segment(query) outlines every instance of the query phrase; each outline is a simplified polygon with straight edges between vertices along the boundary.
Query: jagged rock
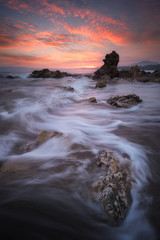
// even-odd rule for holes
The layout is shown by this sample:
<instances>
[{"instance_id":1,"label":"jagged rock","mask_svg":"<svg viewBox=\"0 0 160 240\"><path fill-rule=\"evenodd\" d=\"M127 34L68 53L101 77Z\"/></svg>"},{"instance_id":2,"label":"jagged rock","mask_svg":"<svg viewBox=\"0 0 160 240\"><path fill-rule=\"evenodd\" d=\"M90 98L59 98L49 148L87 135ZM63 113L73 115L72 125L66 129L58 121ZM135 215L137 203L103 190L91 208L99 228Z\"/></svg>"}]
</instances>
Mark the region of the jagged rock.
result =
<instances>
[{"instance_id":1,"label":"jagged rock","mask_svg":"<svg viewBox=\"0 0 160 240\"><path fill-rule=\"evenodd\" d=\"M93 101L93 103L97 103L97 101L95 97L92 97L87 100L92 103Z\"/></svg>"},{"instance_id":2,"label":"jagged rock","mask_svg":"<svg viewBox=\"0 0 160 240\"><path fill-rule=\"evenodd\" d=\"M58 70L54 71L50 71L49 69L44 69L42 70L36 70L31 73L29 77L32 78L62 78L67 76L71 76L72 75L66 72L62 72Z\"/></svg>"},{"instance_id":3,"label":"jagged rock","mask_svg":"<svg viewBox=\"0 0 160 240\"><path fill-rule=\"evenodd\" d=\"M112 152L102 151L99 156L98 158L98 162L97 163L99 167L103 166L105 169L104 174L101 176L99 178L92 186L92 190L98 193L98 199L102 202L104 210L107 214L109 219L109 222L114 225L117 225L122 223L126 216L129 210L132 201L131 194L131 174L129 164L129 159L124 159L125 164L121 165L119 159L118 159L114 157Z\"/></svg>"},{"instance_id":4,"label":"jagged rock","mask_svg":"<svg viewBox=\"0 0 160 240\"><path fill-rule=\"evenodd\" d=\"M95 88L102 88L106 87L106 82L104 81L98 81L96 84Z\"/></svg>"},{"instance_id":5,"label":"jagged rock","mask_svg":"<svg viewBox=\"0 0 160 240\"><path fill-rule=\"evenodd\" d=\"M131 95L121 96L118 95L114 97L109 98L107 101L107 103L108 103L113 106L120 108L127 108L142 102L143 101L139 98L140 97L134 94Z\"/></svg>"},{"instance_id":6,"label":"jagged rock","mask_svg":"<svg viewBox=\"0 0 160 240\"><path fill-rule=\"evenodd\" d=\"M112 79L119 76L119 75L118 71L117 66L119 62L119 55L114 51L112 51L112 53L106 55L104 61L103 59L104 63L104 64L101 68L94 72L93 80L94 79L100 80L106 78L104 77L108 78L108 76Z\"/></svg>"},{"instance_id":7,"label":"jagged rock","mask_svg":"<svg viewBox=\"0 0 160 240\"><path fill-rule=\"evenodd\" d=\"M27 145L26 150L27 151L31 151L42 144L43 143L54 137L58 137L62 135L63 134L57 131L49 132L51 131L41 131L37 138L36 138L35 142L33 142Z\"/></svg>"}]
</instances>

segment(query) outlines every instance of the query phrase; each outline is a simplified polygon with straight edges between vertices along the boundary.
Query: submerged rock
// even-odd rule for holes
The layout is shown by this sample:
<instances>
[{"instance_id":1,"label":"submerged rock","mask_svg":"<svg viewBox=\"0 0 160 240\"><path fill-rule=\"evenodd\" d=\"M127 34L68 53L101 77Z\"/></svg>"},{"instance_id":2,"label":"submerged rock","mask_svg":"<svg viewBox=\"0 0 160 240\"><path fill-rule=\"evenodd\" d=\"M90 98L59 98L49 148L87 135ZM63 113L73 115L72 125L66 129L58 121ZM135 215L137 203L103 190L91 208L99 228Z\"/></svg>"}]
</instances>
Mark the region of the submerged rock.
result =
<instances>
[{"instance_id":1,"label":"submerged rock","mask_svg":"<svg viewBox=\"0 0 160 240\"><path fill-rule=\"evenodd\" d=\"M67 76L71 76L72 75L66 72L62 72L58 70L54 71L50 71L49 69L44 69L42 70L36 70L31 73L29 77L32 78L62 78Z\"/></svg>"},{"instance_id":2,"label":"submerged rock","mask_svg":"<svg viewBox=\"0 0 160 240\"><path fill-rule=\"evenodd\" d=\"M125 163L122 165L118 159L114 157L112 152L102 151L99 156L98 158L98 162L97 163L99 167L103 166L105 168L104 173L92 186L92 190L98 193L98 199L102 202L104 210L107 214L110 223L114 225L116 225L121 224L124 220L129 210L132 201L131 194L131 174L129 166L129 160L127 159L122 159Z\"/></svg>"},{"instance_id":3,"label":"submerged rock","mask_svg":"<svg viewBox=\"0 0 160 240\"><path fill-rule=\"evenodd\" d=\"M119 62L119 55L114 51L112 51L112 53L106 55L104 61L103 59L104 63L104 64L101 68L94 72L93 80L94 79L100 80L103 79L107 79L108 81L108 77L112 79L117 77L119 76L117 66Z\"/></svg>"},{"instance_id":4,"label":"submerged rock","mask_svg":"<svg viewBox=\"0 0 160 240\"><path fill-rule=\"evenodd\" d=\"M133 106L142 102L142 99L138 98L140 97L134 94L131 95L121 96L118 95L114 97L109 98L107 101L107 103L108 103L113 106L120 108L127 108Z\"/></svg>"},{"instance_id":5,"label":"submerged rock","mask_svg":"<svg viewBox=\"0 0 160 240\"><path fill-rule=\"evenodd\" d=\"M54 132L50 131L41 131L39 135L38 136L35 141L27 145L26 150L27 151L31 151L45 142L54 137L57 137L62 136L62 133L61 133L57 131L52 131Z\"/></svg>"},{"instance_id":6,"label":"submerged rock","mask_svg":"<svg viewBox=\"0 0 160 240\"><path fill-rule=\"evenodd\" d=\"M70 86L56 86L59 88L69 91L74 92L74 88Z\"/></svg>"},{"instance_id":7,"label":"submerged rock","mask_svg":"<svg viewBox=\"0 0 160 240\"><path fill-rule=\"evenodd\" d=\"M7 78L12 79L19 78L21 77L17 76L7 75L6 79Z\"/></svg>"},{"instance_id":8,"label":"submerged rock","mask_svg":"<svg viewBox=\"0 0 160 240\"><path fill-rule=\"evenodd\" d=\"M97 101L95 97L92 97L88 99L89 100L87 101L93 103L91 102L96 103L97 103Z\"/></svg>"},{"instance_id":9,"label":"submerged rock","mask_svg":"<svg viewBox=\"0 0 160 240\"><path fill-rule=\"evenodd\" d=\"M95 88L102 88L106 87L106 82L104 81L98 81L96 84Z\"/></svg>"}]
</instances>

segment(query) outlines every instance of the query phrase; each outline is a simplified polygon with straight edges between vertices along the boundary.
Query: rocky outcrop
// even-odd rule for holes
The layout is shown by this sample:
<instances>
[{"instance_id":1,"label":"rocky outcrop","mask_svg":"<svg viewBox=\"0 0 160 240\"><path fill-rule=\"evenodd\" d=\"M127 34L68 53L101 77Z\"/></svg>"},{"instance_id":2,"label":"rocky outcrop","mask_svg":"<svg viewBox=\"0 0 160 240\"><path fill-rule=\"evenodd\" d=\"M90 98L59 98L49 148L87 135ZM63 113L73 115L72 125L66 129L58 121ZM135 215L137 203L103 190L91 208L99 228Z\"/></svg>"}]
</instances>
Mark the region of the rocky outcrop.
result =
<instances>
[{"instance_id":1,"label":"rocky outcrop","mask_svg":"<svg viewBox=\"0 0 160 240\"><path fill-rule=\"evenodd\" d=\"M140 71L140 67L139 69L138 65L134 65L136 66L132 66L130 69L130 72L132 76L136 76L135 77L139 75Z\"/></svg>"},{"instance_id":2,"label":"rocky outcrop","mask_svg":"<svg viewBox=\"0 0 160 240\"><path fill-rule=\"evenodd\" d=\"M31 73L29 77L32 78L62 78L67 76L71 76L72 75L66 72L62 72L58 70L54 71L50 71L49 69L44 69L42 70L36 70Z\"/></svg>"},{"instance_id":3,"label":"rocky outcrop","mask_svg":"<svg viewBox=\"0 0 160 240\"><path fill-rule=\"evenodd\" d=\"M96 84L95 88L103 88L107 86L106 83L106 81L98 81Z\"/></svg>"},{"instance_id":4,"label":"rocky outcrop","mask_svg":"<svg viewBox=\"0 0 160 240\"><path fill-rule=\"evenodd\" d=\"M88 99L88 102L93 103L97 103L97 101L95 97L92 97Z\"/></svg>"},{"instance_id":5,"label":"rocky outcrop","mask_svg":"<svg viewBox=\"0 0 160 240\"><path fill-rule=\"evenodd\" d=\"M93 79L102 80L100 79L104 80L109 78L108 77L111 79L112 79L119 76L117 66L119 62L119 55L114 51L112 51L112 53L106 55L104 60L102 61L104 61L104 65L94 73Z\"/></svg>"},{"instance_id":6,"label":"rocky outcrop","mask_svg":"<svg viewBox=\"0 0 160 240\"><path fill-rule=\"evenodd\" d=\"M123 159L123 164L121 163L120 162L118 158L114 157L112 152L102 151L99 156L98 158L98 162L97 163L99 167L103 167L103 175L101 175L97 181L92 185L92 190L98 194L98 199L102 202L104 210L107 214L110 223L114 225L118 225L122 223L124 220L128 212L131 205L132 200L131 195L131 188L132 186L131 181L130 162L128 158Z\"/></svg>"},{"instance_id":7,"label":"rocky outcrop","mask_svg":"<svg viewBox=\"0 0 160 240\"><path fill-rule=\"evenodd\" d=\"M123 70L123 69L119 71L119 78L135 79L140 80L149 75L144 71L141 71L138 65L134 65L136 66L132 66L129 70Z\"/></svg>"},{"instance_id":8,"label":"rocky outcrop","mask_svg":"<svg viewBox=\"0 0 160 240\"><path fill-rule=\"evenodd\" d=\"M142 102L142 99L138 98L140 97L134 94L130 94L132 95L120 96L118 95L112 98L112 97L107 100L107 104L108 103L113 106L120 108L126 108L131 107Z\"/></svg>"},{"instance_id":9,"label":"rocky outcrop","mask_svg":"<svg viewBox=\"0 0 160 240\"><path fill-rule=\"evenodd\" d=\"M133 77L132 73L128 70L120 70L119 73L119 78L129 78L129 79Z\"/></svg>"},{"instance_id":10,"label":"rocky outcrop","mask_svg":"<svg viewBox=\"0 0 160 240\"><path fill-rule=\"evenodd\" d=\"M36 148L50 139L54 137L57 137L62 136L62 133L61 133L57 131L41 131L35 141L27 145L26 149L24 150L29 151L31 151Z\"/></svg>"},{"instance_id":11,"label":"rocky outcrop","mask_svg":"<svg viewBox=\"0 0 160 240\"><path fill-rule=\"evenodd\" d=\"M71 74L66 72L62 72L58 70L54 71L50 71L49 69L44 69L40 70L34 70L29 76L29 78L61 78L70 76L73 77L79 78L83 76L86 77L90 78L93 76L90 74Z\"/></svg>"}]
</instances>

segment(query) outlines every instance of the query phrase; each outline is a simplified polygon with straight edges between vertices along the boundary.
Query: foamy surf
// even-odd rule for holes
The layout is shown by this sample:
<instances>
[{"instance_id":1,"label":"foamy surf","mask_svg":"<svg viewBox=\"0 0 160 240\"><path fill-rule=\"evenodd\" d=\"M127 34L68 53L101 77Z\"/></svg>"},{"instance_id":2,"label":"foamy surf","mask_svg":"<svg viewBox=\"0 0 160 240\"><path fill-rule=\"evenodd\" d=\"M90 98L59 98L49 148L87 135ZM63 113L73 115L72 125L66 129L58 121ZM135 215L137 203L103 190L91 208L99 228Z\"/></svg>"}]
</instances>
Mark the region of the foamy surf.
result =
<instances>
[{"instance_id":1,"label":"foamy surf","mask_svg":"<svg viewBox=\"0 0 160 240\"><path fill-rule=\"evenodd\" d=\"M40 220L45 212L56 212L55 216L51 213L51 219L47 218L48 224L53 225L58 215L60 219L59 222L61 229L65 231L65 226L75 225L71 220L62 225L62 210L54 210L57 208L62 208L67 205L68 209L65 214L66 219L72 213L76 218L75 223L85 223L90 229L96 227L94 237L91 232L86 233L89 239L99 239L109 237L109 239L128 239L137 240L140 235L147 239L155 239L155 231L146 216L148 209L151 206L152 200L144 190L149 183L149 179L154 178L150 169L148 154L156 151L148 140L150 136L154 140L154 132L159 126L160 119L158 113L160 105L159 96L159 85L130 84L123 83L114 85L110 85L103 89L95 89L95 82L85 77L79 78L68 77L59 80L51 79L19 79L13 83L15 90L8 92L4 92L0 107L1 129L1 161L6 161L7 167L2 174L1 179L4 184L1 186L2 192L8 191L9 199L4 193L4 199L1 204L8 201L12 203L13 198L18 202L20 198L29 201L34 192L35 196L32 200L38 202L39 206L43 206L40 210ZM98 174L96 163L96 159L100 151L106 150L113 151L121 160L123 154L129 156L131 164L132 177L135 183L132 190L133 203L126 219L122 226L120 226L115 229L107 225L105 215L100 205L90 197L90 186L92 182ZM109 97L117 95L122 95L134 93L141 97L143 101L142 103L129 109L117 109L108 105L106 101ZM36 139L41 130L62 132L62 136L51 139L29 152L25 152L25 146ZM88 99L93 96L98 99L98 103L89 103ZM34 226L42 224L41 220L37 223L32 223L30 231L34 233ZM12 80L8 80L5 83L1 82L1 91L3 91L3 87L10 84ZM50 210L46 209L43 204L45 201L49 201ZM74 88L73 93L64 88L58 86L66 87L70 86ZM37 200L41 194L46 196L46 199ZM26 203L24 207L17 209L18 214L25 209ZM82 231L86 232L86 229L82 227ZM8 209L4 213L8 214ZM71 235L74 234L71 229ZM16 221L16 217L12 216Z\"/></svg>"}]
</instances>

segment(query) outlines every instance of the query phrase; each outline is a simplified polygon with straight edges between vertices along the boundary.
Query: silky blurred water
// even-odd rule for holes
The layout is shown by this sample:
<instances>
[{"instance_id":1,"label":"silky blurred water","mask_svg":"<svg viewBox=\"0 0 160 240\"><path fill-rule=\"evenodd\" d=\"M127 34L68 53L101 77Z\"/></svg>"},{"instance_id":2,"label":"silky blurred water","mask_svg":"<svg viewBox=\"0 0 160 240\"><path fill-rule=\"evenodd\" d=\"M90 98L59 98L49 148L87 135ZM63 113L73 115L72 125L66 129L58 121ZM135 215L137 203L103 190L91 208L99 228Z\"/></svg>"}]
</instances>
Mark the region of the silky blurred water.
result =
<instances>
[{"instance_id":1,"label":"silky blurred water","mask_svg":"<svg viewBox=\"0 0 160 240\"><path fill-rule=\"evenodd\" d=\"M0 159L1 163L0 176L0 225L5 239L13 239L13 235L17 239L89 239L96 240L113 239L117 240L158 239L160 224L160 196L159 192L160 182L159 172L160 168L159 160L160 118L160 85L149 83L128 83L121 81L117 84L111 84L102 89L95 88L95 81L86 77L76 78L69 77L61 79L38 79L20 78L10 79L4 78L0 79ZM113 151L121 160L126 153L131 160L132 177L135 182L132 191L133 203L125 221L120 227L113 227L108 224L106 216L101 205L91 191L91 184L98 178L100 171L96 165L97 154L103 150ZM141 104L128 109L117 109L108 105L106 101L110 96L132 94L136 94L143 100ZM24 151L27 144L35 140L41 130L52 131L60 131L62 135L51 139L30 152ZM89 97L96 97L97 103L88 103ZM70 86L74 88L74 92L69 91L62 87Z\"/></svg>"}]
</instances>

